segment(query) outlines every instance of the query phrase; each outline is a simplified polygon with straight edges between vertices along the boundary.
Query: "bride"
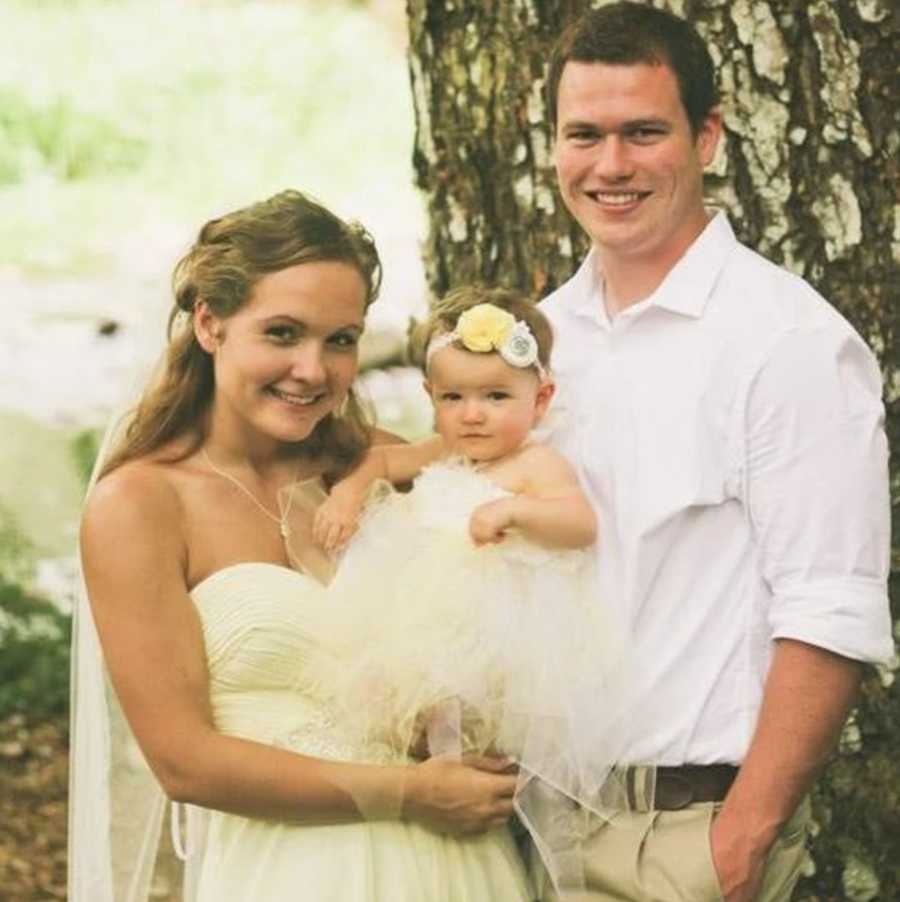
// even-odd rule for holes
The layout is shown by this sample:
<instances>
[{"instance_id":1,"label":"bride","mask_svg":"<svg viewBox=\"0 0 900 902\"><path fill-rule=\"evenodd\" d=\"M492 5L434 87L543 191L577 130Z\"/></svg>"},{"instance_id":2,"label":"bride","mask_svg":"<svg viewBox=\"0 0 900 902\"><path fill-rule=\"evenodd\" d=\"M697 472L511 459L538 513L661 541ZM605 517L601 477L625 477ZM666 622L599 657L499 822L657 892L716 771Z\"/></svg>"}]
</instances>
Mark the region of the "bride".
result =
<instances>
[{"instance_id":1,"label":"bride","mask_svg":"<svg viewBox=\"0 0 900 902\"><path fill-rule=\"evenodd\" d=\"M370 236L296 191L289 191L206 224L174 273L175 297L167 359L127 425L102 456L83 516L81 547L87 599L76 612L69 898L74 902L145 902L170 855L162 828L170 799L172 846L185 863L183 895L192 902L311 900L318 902L516 902L530 898L524 871L507 826L516 782L503 760L485 758L415 762L385 748L362 745L316 702L304 674L324 651L310 628L316 606L323 604L327 563L309 540L310 521L300 493L284 490L307 480L335 481L371 443L391 438L369 430L351 390L366 310L377 294L381 268Z\"/></svg>"}]
</instances>

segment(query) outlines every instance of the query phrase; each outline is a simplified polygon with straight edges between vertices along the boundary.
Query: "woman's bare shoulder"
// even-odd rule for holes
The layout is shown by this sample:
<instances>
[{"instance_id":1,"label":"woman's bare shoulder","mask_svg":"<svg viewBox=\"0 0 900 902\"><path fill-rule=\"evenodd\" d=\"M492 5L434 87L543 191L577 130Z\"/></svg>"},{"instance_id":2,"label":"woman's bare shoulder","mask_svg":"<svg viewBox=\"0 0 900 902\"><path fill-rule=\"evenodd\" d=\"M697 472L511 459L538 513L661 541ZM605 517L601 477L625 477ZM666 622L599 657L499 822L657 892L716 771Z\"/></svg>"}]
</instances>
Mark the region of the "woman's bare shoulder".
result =
<instances>
[{"instance_id":1,"label":"woman's bare shoulder","mask_svg":"<svg viewBox=\"0 0 900 902\"><path fill-rule=\"evenodd\" d=\"M95 484L86 500L82 520L82 535L104 541L140 536L162 529L181 533L182 506L179 493L170 467L156 459L142 458L124 464L104 476Z\"/></svg>"}]
</instances>

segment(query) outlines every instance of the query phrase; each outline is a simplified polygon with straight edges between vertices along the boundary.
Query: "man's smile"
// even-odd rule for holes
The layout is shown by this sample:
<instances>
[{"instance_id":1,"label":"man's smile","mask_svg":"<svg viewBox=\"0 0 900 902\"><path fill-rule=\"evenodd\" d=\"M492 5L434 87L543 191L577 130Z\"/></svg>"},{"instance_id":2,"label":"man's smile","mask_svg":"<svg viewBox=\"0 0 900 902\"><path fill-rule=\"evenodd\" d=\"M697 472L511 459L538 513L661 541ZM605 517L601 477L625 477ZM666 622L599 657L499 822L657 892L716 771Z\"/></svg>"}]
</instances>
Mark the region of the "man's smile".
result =
<instances>
[{"instance_id":1,"label":"man's smile","mask_svg":"<svg viewBox=\"0 0 900 902\"><path fill-rule=\"evenodd\" d=\"M637 206L642 200L650 196L651 192L647 191L606 191L596 190L594 191L584 191L585 195L600 206L621 209Z\"/></svg>"}]
</instances>

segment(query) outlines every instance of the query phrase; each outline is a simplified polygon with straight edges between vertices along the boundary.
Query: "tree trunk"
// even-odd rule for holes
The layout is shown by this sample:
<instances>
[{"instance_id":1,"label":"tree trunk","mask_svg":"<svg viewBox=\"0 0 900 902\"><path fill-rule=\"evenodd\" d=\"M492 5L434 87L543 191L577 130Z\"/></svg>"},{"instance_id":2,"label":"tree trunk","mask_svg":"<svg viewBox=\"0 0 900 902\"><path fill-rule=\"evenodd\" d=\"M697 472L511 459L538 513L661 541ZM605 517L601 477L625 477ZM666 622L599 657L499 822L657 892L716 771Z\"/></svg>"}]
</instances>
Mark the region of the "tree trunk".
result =
<instances>
[{"instance_id":1,"label":"tree trunk","mask_svg":"<svg viewBox=\"0 0 900 902\"><path fill-rule=\"evenodd\" d=\"M885 376L889 436L900 437L900 325L898 295L900 252L900 133L895 112L900 106L895 60L900 14L888 0L660 0L656 3L692 20L710 44L719 72L727 139L709 174L708 191L716 203L727 208L740 239L770 258L803 275L851 321L879 356ZM411 80L417 124L414 154L415 177L427 200L430 227L424 253L429 286L435 295L471 280L515 286L539 298L570 276L587 249L587 240L563 207L556 190L543 90L548 51L562 24L590 5L586 0L407 0ZM893 848L900 831L900 697L892 670L871 674L835 760L816 792L816 818L821 829L813 843L814 871L803 882L798 899L900 899L900 876ZM894 465L894 536L900 538L897 514L900 482ZM900 551L894 548L894 588L899 581ZM894 620L900 630L900 602L895 591Z\"/></svg>"}]
</instances>

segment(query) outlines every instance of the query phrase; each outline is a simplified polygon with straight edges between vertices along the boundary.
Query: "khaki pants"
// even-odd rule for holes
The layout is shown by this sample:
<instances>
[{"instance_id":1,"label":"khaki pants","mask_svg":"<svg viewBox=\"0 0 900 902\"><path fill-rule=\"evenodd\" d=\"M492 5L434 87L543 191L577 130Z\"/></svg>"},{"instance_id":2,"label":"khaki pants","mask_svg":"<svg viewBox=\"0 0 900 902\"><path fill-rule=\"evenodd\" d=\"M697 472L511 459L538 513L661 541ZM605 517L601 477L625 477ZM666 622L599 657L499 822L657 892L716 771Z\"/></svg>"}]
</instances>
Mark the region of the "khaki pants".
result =
<instances>
[{"instance_id":1,"label":"khaki pants","mask_svg":"<svg viewBox=\"0 0 900 902\"><path fill-rule=\"evenodd\" d=\"M711 822L721 803L696 803L680 811L658 811L623 813L613 825L602 824L586 843L585 893L566 893L564 902L720 902L722 897L712 860L709 839ZM805 842L810 816L809 801L805 800L782 830L769 855L763 886L755 902L787 902L799 877L806 854ZM557 902L558 897L544 876L537 884L544 884L540 902Z\"/></svg>"}]
</instances>

